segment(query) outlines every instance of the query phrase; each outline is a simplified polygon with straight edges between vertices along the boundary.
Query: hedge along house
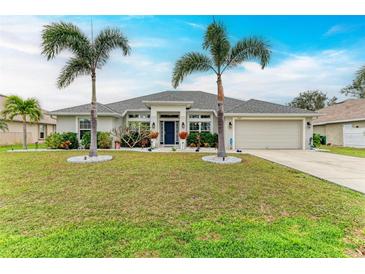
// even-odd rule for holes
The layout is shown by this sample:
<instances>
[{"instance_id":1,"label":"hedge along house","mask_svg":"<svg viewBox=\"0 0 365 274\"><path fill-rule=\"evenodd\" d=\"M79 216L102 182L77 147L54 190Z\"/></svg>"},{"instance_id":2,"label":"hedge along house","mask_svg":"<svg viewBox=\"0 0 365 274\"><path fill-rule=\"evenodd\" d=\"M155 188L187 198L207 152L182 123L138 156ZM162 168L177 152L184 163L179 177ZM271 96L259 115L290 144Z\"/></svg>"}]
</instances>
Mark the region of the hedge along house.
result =
<instances>
[{"instance_id":1,"label":"hedge along house","mask_svg":"<svg viewBox=\"0 0 365 274\"><path fill-rule=\"evenodd\" d=\"M120 126L137 128L142 124L148 125L151 130L159 132L158 146L176 146L180 142L178 134L180 131L217 133L217 100L216 95L200 91L165 91L148 95L108 104L97 103L98 119L98 131L109 131ZM226 97L224 102L225 116L225 140L227 149L309 149L313 130L311 122L317 113L309 111L252 99L247 101ZM76 132L81 140L84 133L90 130L90 104L87 104L53 111L52 115L57 115L57 132Z\"/></svg>"}]
</instances>

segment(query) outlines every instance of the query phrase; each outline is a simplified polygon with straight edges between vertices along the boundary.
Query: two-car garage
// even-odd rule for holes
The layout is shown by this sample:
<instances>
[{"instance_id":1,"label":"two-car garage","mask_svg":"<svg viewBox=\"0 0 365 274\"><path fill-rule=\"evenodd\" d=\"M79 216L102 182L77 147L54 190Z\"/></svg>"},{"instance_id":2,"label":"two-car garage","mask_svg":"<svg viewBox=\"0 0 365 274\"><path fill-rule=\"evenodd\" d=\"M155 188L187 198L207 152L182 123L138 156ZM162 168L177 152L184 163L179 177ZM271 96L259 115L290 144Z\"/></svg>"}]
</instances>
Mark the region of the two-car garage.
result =
<instances>
[{"instance_id":1,"label":"two-car garage","mask_svg":"<svg viewBox=\"0 0 365 274\"><path fill-rule=\"evenodd\" d=\"M235 148L240 149L303 149L303 120L256 120L252 119L240 120L238 119L234 121L234 136Z\"/></svg>"}]
</instances>

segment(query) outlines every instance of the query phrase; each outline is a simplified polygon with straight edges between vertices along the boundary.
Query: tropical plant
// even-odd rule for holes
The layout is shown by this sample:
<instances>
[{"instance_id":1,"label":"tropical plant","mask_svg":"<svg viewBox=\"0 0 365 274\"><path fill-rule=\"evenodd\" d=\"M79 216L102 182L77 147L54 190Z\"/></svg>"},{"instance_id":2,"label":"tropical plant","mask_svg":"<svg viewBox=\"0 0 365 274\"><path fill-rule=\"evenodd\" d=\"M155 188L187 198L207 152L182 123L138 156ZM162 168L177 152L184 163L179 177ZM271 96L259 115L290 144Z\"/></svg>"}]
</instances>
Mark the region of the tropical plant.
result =
<instances>
[{"instance_id":1,"label":"tropical plant","mask_svg":"<svg viewBox=\"0 0 365 274\"><path fill-rule=\"evenodd\" d=\"M98 138L97 145L98 143L98 148L105 149L110 149L112 146L112 138L110 133L108 132L98 132Z\"/></svg>"},{"instance_id":2,"label":"tropical plant","mask_svg":"<svg viewBox=\"0 0 365 274\"><path fill-rule=\"evenodd\" d=\"M128 40L120 30L115 28L107 28L103 30L94 38L89 39L77 26L71 23L60 22L44 26L42 34L42 54L46 56L47 60L51 60L64 50L69 50L73 53L73 57L71 57L63 68L58 78L57 83L58 88L62 89L70 85L78 76L87 75L91 77L92 85L92 96L90 109L91 121L91 140L89 156L92 157L97 156L97 130L96 87L96 71L104 66L109 59L111 51L117 48L121 49L124 55L128 55L130 51Z\"/></svg>"},{"instance_id":3,"label":"tropical plant","mask_svg":"<svg viewBox=\"0 0 365 274\"><path fill-rule=\"evenodd\" d=\"M190 146L194 147L198 146L203 145L206 147L216 147L218 142L218 135L215 133L213 134L209 132L203 132L199 133L193 132L189 134L187 138L187 144Z\"/></svg>"},{"instance_id":4,"label":"tropical plant","mask_svg":"<svg viewBox=\"0 0 365 274\"><path fill-rule=\"evenodd\" d=\"M267 42L261 38L253 37L247 38L240 40L233 46L230 45L227 32L223 24L218 22L213 22L208 26L203 39L202 48L210 52L210 56L197 52L190 52L181 57L176 63L173 71L172 82L173 87L176 89L186 76L194 72L203 72L212 71L216 76L217 81L218 127L218 133L219 137L218 146L218 157L226 157L224 135L224 93L222 81L222 75L227 69L231 69L246 61L253 59L257 59L260 63L262 70L269 62L271 53Z\"/></svg>"},{"instance_id":5,"label":"tropical plant","mask_svg":"<svg viewBox=\"0 0 365 274\"><path fill-rule=\"evenodd\" d=\"M337 100L337 98L336 97L330 98L327 97L327 94L317 90L310 91L311 91L302 92L296 97L288 104L289 106L307 110L314 111L324 108L325 106L329 106L335 104Z\"/></svg>"},{"instance_id":6,"label":"tropical plant","mask_svg":"<svg viewBox=\"0 0 365 274\"><path fill-rule=\"evenodd\" d=\"M61 133L55 132L47 136L45 141L47 148L57 149L60 148L61 144L63 141L63 137Z\"/></svg>"},{"instance_id":7,"label":"tropical plant","mask_svg":"<svg viewBox=\"0 0 365 274\"><path fill-rule=\"evenodd\" d=\"M21 97L12 95L6 98L4 106L3 114L6 119L13 120L17 115L22 120L23 126L23 149L27 149L27 117L29 122L38 122L42 115L42 111L39 103L37 99L31 98L23 100Z\"/></svg>"},{"instance_id":8,"label":"tropical plant","mask_svg":"<svg viewBox=\"0 0 365 274\"><path fill-rule=\"evenodd\" d=\"M127 146L131 148L136 147L143 147L148 146L149 142L150 144L150 139L151 133L148 126L144 125L141 124L141 125L138 129L134 128L125 127L125 128L121 126L112 130L112 135L119 141L120 139L122 147L123 146Z\"/></svg>"},{"instance_id":9,"label":"tropical plant","mask_svg":"<svg viewBox=\"0 0 365 274\"><path fill-rule=\"evenodd\" d=\"M5 121L0 119L0 131L3 131L4 132L8 130L8 127Z\"/></svg>"},{"instance_id":10,"label":"tropical plant","mask_svg":"<svg viewBox=\"0 0 365 274\"><path fill-rule=\"evenodd\" d=\"M347 86L341 90L341 93L346 94L344 95L349 96L347 95L358 98L365 98L365 66L364 66L358 70L356 74L356 76L351 85Z\"/></svg>"}]
</instances>

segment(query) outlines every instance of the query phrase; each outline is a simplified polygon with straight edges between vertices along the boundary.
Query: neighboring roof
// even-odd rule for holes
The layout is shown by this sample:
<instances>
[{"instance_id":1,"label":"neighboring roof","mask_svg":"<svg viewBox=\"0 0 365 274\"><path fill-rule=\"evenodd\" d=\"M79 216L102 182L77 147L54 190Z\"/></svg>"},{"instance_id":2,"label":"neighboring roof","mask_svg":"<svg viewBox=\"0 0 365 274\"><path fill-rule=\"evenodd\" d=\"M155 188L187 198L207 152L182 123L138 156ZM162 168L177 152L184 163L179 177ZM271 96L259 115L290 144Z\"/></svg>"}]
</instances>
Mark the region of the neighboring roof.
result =
<instances>
[{"instance_id":1,"label":"neighboring roof","mask_svg":"<svg viewBox=\"0 0 365 274\"><path fill-rule=\"evenodd\" d=\"M365 120L365 99L349 99L344 101L322 109L318 111L322 115L312 123L315 125L328 124L332 123L347 122L354 121Z\"/></svg>"},{"instance_id":2,"label":"neighboring roof","mask_svg":"<svg viewBox=\"0 0 365 274\"><path fill-rule=\"evenodd\" d=\"M302 114L313 114L313 112L307 110L291 107L273 103L258 100L252 99L249 100L233 108L226 111L228 113L275 113L279 114L281 113Z\"/></svg>"},{"instance_id":3,"label":"neighboring roof","mask_svg":"<svg viewBox=\"0 0 365 274\"><path fill-rule=\"evenodd\" d=\"M144 110L148 111L150 109L146 106L146 102L184 102L191 103L191 110L217 110L217 97L215 94L199 91L164 91L161 92L107 104L102 104L98 103L97 108L99 113L109 114L116 113L123 115L128 110ZM225 97L224 106L226 113L254 113L299 114L314 114L313 112L281 105L252 99L248 101L245 101L229 97ZM90 111L90 104L87 104L58 110L52 112L52 114L66 114L70 115L75 114L88 114Z\"/></svg>"}]
</instances>

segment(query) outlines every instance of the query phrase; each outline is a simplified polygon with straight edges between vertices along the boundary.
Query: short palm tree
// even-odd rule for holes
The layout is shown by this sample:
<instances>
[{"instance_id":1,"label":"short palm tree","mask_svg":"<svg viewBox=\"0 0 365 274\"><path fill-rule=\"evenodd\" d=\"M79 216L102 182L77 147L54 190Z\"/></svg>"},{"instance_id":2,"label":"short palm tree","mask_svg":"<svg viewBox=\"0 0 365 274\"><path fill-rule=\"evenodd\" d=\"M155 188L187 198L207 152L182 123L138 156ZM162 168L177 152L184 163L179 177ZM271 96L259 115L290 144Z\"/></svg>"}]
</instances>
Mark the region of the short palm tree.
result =
<instances>
[{"instance_id":1,"label":"short palm tree","mask_svg":"<svg viewBox=\"0 0 365 274\"><path fill-rule=\"evenodd\" d=\"M0 131L3 131L4 132L8 130L8 127L5 121L0 119Z\"/></svg>"},{"instance_id":2,"label":"short palm tree","mask_svg":"<svg viewBox=\"0 0 365 274\"><path fill-rule=\"evenodd\" d=\"M96 92L96 71L104 66L109 59L111 51L117 48L122 50L123 55L128 55L130 51L128 40L119 29L111 28L107 28L101 31L95 38L90 39L75 25L71 23L59 22L61 23L53 23L44 27L42 34L42 54L46 56L48 60L52 59L63 50L69 50L73 53L73 57L71 57L63 68L58 78L57 85L60 89L64 88L71 84L79 75L87 75L91 76L92 86L91 109L91 139L89 157L97 156L97 125Z\"/></svg>"},{"instance_id":3,"label":"short palm tree","mask_svg":"<svg viewBox=\"0 0 365 274\"><path fill-rule=\"evenodd\" d=\"M253 59L258 59L261 65L262 69L269 63L271 52L268 43L260 38L252 37L240 40L232 48L229 41L226 29L222 23L214 22L207 27L202 45L204 50L209 50L210 56L197 52L190 52L181 57L176 63L173 71L172 82L173 87L177 88L187 75L198 71L202 72L211 71L215 73L217 78L217 82L218 126L218 157L226 157L224 135L224 94L222 80L222 74L227 70L235 67L243 62Z\"/></svg>"},{"instance_id":4,"label":"short palm tree","mask_svg":"<svg viewBox=\"0 0 365 274\"><path fill-rule=\"evenodd\" d=\"M27 150L27 117L29 122L38 122L42 115L42 111L39 103L37 99L33 98L26 99L24 100L18 96L10 96L6 98L3 112L2 113L6 119L13 120L17 115L22 119L23 127L23 148Z\"/></svg>"}]
</instances>

